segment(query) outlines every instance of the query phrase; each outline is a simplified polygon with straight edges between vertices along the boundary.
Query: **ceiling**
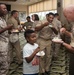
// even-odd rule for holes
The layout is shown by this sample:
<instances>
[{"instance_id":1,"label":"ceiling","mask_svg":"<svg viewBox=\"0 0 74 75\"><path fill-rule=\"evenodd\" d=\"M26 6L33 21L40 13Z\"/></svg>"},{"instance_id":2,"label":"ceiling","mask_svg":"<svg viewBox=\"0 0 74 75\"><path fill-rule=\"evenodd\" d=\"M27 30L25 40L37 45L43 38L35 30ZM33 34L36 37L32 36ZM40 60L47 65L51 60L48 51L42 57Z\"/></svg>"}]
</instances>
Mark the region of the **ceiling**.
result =
<instances>
[{"instance_id":1,"label":"ceiling","mask_svg":"<svg viewBox=\"0 0 74 75\"><path fill-rule=\"evenodd\" d=\"M28 5L33 4L37 2L43 1L45 0L0 0L0 3L4 3L14 5Z\"/></svg>"}]
</instances>

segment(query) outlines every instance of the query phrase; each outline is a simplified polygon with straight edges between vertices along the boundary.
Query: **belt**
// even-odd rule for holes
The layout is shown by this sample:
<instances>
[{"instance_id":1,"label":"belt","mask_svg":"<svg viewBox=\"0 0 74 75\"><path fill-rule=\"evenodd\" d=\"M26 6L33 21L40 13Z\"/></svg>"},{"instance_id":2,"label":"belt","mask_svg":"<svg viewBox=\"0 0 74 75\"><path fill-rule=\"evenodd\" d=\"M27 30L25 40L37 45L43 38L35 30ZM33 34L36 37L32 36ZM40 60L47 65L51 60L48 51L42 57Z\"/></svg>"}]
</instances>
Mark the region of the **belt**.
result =
<instances>
[{"instance_id":1,"label":"belt","mask_svg":"<svg viewBox=\"0 0 74 75\"><path fill-rule=\"evenodd\" d=\"M45 41L52 40L51 38L46 39L42 37L38 37L45 40L47 40Z\"/></svg>"}]
</instances>

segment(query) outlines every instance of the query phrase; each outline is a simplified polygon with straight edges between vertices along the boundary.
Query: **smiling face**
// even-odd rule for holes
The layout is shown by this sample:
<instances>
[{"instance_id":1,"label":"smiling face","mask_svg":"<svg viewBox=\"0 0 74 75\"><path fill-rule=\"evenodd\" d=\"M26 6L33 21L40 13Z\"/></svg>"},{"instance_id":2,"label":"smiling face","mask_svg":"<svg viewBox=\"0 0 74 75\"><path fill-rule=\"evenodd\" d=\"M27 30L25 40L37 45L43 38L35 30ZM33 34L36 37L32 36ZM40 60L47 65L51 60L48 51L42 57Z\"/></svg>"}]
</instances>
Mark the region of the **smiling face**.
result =
<instances>
[{"instance_id":1,"label":"smiling face","mask_svg":"<svg viewBox=\"0 0 74 75\"><path fill-rule=\"evenodd\" d=\"M26 38L27 40L30 44L34 44L36 41L36 37L37 39L36 34L37 33L32 33Z\"/></svg>"},{"instance_id":2,"label":"smiling face","mask_svg":"<svg viewBox=\"0 0 74 75\"><path fill-rule=\"evenodd\" d=\"M53 15L49 15L48 18L48 20L51 24L54 18L54 16Z\"/></svg>"}]
</instances>

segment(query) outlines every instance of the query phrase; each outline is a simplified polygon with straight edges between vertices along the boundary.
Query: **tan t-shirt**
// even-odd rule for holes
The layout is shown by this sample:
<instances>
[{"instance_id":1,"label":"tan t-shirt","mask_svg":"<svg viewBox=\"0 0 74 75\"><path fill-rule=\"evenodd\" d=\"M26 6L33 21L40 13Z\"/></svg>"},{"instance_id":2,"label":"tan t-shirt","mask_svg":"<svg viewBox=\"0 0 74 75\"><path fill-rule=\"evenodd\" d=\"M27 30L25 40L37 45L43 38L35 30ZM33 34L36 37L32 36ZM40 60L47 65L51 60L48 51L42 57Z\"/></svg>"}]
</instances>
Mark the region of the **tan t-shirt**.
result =
<instances>
[{"instance_id":1,"label":"tan t-shirt","mask_svg":"<svg viewBox=\"0 0 74 75\"><path fill-rule=\"evenodd\" d=\"M13 29L17 29L18 28L18 24L17 20L13 17L10 17L7 22L8 25L12 24L13 25ZM9 37L10 41L10 42L14 43L19 40L19 35L14 33L12 33L12 35L11 33Z\"/></svg>"},{"instance_id":2,"label":"tan t-shirt","mask_svg":"<svg viewBox=\"0 0 74 75\"><path fill-rule=\"evenodd\" d=\"M44 39L47 40L51 39L53 35L53 31L52 30L49 26L45 26L44 28L39 31L39 37ZM38 24L35 26L40 26L46 22L48 21L46 20L41 21L42 24Z\"/></svg>"},{"instance_id":3,"label":"tan t-shirt","mask_svg":"<svg viewBox=\"0 0 74 75\"><path fill-rule=\"evenodd\" d=\"M10 17L7 21L8 26L10 24L14 25L13 26L13 30L14 29L18 28L18 24L17 20L13 17Z\"/></svg>"},{"instance_id":4,"label":"tan t-shirt","mask_svg":"<svg viewBox=\"0 0 74 75\"><path fill-rule=\"evenodd\" d=\"M26 28L27 29L31 29L33 25L33 22L25 22L24 25Z\"/></svg>"},{"instance_id":5,"label":"tan t-shirt","mask_svg":"<svg viewBox=\"0 0 74 75\"><path fill-rule=\"evenodd\" d=\"M59 31L62 26L60 21L55 18L54 17L53 23L55 28Z\"/></svg>"}]
</instances>

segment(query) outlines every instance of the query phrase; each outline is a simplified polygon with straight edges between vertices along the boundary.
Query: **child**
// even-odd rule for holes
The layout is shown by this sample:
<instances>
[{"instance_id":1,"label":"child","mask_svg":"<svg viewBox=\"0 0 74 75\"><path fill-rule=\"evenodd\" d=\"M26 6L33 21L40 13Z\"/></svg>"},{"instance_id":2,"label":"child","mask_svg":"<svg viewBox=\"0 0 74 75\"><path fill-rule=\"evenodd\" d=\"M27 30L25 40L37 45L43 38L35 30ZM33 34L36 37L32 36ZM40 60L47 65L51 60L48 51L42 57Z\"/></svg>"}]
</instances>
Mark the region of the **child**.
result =
<instances>
[{"instance_id":1,"label":"child","mask_svg":"<svg viewBox=\"0 0 74 75\"><path fill-rule=\"evenodd\" d=\"M39 45L35 43L36 41L36 35L35 31L31 30L26 30L24 34L25 38L26 38L27 42L23 49L23 75L38 75L39 69L39 61L37 56L36 55L40 50L38 46Z\"/></svg>"}]
</instances>

